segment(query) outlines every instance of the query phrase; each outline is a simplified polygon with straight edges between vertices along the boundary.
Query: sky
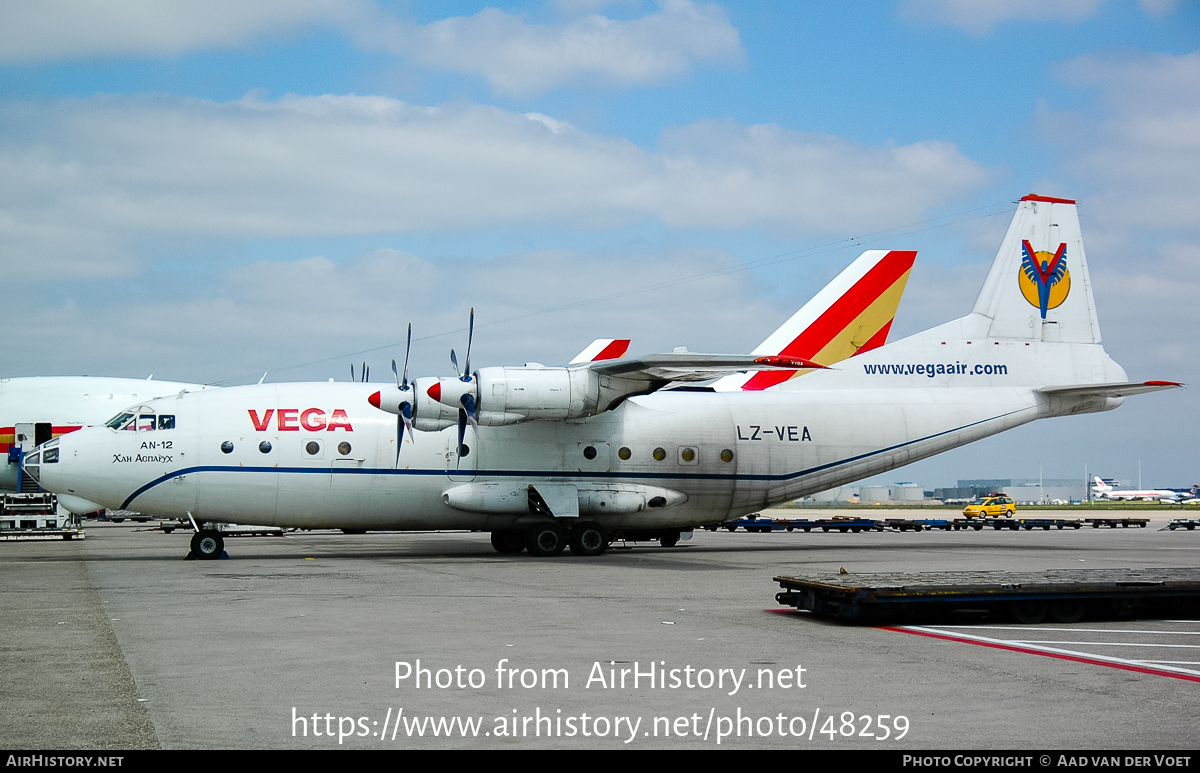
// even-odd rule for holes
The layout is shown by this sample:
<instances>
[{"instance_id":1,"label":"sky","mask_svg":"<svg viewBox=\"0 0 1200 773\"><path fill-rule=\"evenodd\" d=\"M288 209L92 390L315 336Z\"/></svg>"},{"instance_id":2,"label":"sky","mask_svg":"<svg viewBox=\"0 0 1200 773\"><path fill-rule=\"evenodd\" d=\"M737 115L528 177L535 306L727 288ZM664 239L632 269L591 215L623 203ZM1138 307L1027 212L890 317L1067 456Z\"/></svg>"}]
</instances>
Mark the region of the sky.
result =
<instances>
[{"instance_id":1,"label":"sky","mask_svg":"<svg viewBox=\"0 0 1200 773\"><path fill-rule=\"evenodd\" d=\"M547 0L525 3L232 0L8 0L0 5L0 263L5 286L2 376L107 375L215 383L343 379L363 361L385 382L413 324L412 373L450 376L449 349L464 350L469 309L476 309L473 365L563 364L598 336L632 338L631 356L671 350L747 353L864 249L917 249L917 264L892 330L892 340L968 313L1020 197L1030 192L1077 199L1106 349L1132 378L1200 383L1200 4L1167 0L910 0L856 3ZM1200 402L1193 387L1129 399L1117 412L1042 421L873 479L944 487L964 478L1105 476L1146 486L1187 486L1200 480L1195 427Z\"/></svg>"}]
</instances>

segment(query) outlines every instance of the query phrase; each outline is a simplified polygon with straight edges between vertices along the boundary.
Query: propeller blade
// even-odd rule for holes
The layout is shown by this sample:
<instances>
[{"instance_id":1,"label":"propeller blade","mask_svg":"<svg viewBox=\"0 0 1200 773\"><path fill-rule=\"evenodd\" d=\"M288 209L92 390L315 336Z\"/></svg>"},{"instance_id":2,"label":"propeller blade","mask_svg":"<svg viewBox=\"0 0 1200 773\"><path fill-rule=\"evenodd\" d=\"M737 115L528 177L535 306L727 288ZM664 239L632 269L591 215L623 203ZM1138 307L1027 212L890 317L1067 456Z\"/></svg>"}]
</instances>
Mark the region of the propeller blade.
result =
<instances>
[{"instance_id":1,"label":"propeller blade","mask_svg":"<svg viewBox=\"0 0 1200 773\"><path fill-rule=\"evenodd\" d=\"M459 370L457 358L454 350L452 349L450 354L450 358L454 368L456 375L459 375Z\"/></svg>"},{"instance_id":2,"label":"propeller blade","mask_svg":"<svg viewBox=\"0 0 1200 773\"><path fill-rule=\"evenodd\" d=\"M463 454L463 443L465 436L465 432L467 424L467 414L464 408L460 408L458 414L458 445L457 447L458 453L456 457L456 468L461 462L461 458Z\"/></svg>"},{"instance_id":3,"label":"propeller blade","mask_svg":"<svg viewBox=\"0 0 1200 773\"><path fill-rule=\"evenodd\" d=\"M477 414L477 407L474 398L469 394L463 394L460 398L460 402L465 410L467 415L467 419L474 428L478 429Z\"/></svg>"},{"instance_id":4,"label":"propeller blade","mask_svg":"<svg viewBox=\"0 0 1200 773\"><path fill-rule=\"evenodd\" d=\"M473 340L474 314L473 306L470 311L468 346L466 353L464 365L464 370L462 380L467 381L471 379L470 358L470 354Z\"/></svg>"},{"instance_id":5,"label":"propeller blade","mask_svg":"<svg viewBox=\"0 0 1200 773\"><path fill-rule=\"evenodd\" d=\"M400 386L400 379L399 374L397 368L395 359L392 359L391 364L391 368L393 372L396 379L396 383L399 388Z\"/></svg>"},{"instance_id":6,"label":"propeller blade","mask_svg":"<svg viewBox=\"0 0 1200 773\"><path fill-rule=\"evenodd\" d=\"M409 359L409 355L411 350L411 323L409 323L408 328L407 344L403 372L403 382L402 389L407 389L408 385L407 376L407 372Z\"/></svg>"},{"instance_id":7,"label":"propeller blade","mask_svg":"<svg viewBox=\"0 0 1200 773\"><path fill-rule=\"evenodd\" d=\"M352 382L357 381L353 364L351 363L350 367L351 373L351 378Z\"/></svg>"},{"instance_id":8,"label":"propeller blade","mask_svg":"<svg viewBox=\"0 0 1200 773\"><path fill-rule=\"evenodd\" d=\"M400 404L400 412L397 419L397 445L396 466L397 470L404 436L406 426L410 435L410 442L415 442L415 433L412 426L412 408L410 403L406 402Z\"/></svg>"},{"instance_id":9,"label":"propeller blade","mask_svg":"<svg viewBox=\"0 0 1200 773\"><path fill-rule=\"evenodd\" d=\"M413 409L411 403L406 402L401 405L401 416L405 425L408 429L410 434L410 442L415 442L415 433L413 429Z\"/></svg>"}]
</instances>

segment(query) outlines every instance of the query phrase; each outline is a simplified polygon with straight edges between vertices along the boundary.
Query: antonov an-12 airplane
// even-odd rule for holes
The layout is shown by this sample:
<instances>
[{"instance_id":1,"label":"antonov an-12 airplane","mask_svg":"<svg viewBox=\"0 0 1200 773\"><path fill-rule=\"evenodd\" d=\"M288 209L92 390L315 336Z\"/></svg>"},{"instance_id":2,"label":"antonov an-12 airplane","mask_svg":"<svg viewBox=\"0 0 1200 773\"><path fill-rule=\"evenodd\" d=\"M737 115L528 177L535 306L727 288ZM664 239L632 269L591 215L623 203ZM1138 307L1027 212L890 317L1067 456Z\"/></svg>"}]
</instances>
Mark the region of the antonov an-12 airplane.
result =
<instances>
[{"instance_id":1,"label":"antonov an-12 airplane","mask_svg":"<svg viewBox=\"0 0 1200 773\"><path fill-rule=\"evenodd\" d=\"M470 349L460 376L410 380L397 372L396 386L335 383L270 384L175 395L128 410L108 423L46 442L27 462L47 489L111 507L191 519L199 526L191 547L197 557L218 558L224 546L212 523L250 522L292 527L406 530L463 529L488 531L500 552L602 554L614 533L672 536L892 469L1038 419L1115 409L1126 396L1178 386L1164 381L1133 383L1103 349L1074 201L1030 194L1022 199L971 314L911 337L864 350L831 366L798 349L748 356L673 353L568 365L469 368ZM142 431L143 416L172 416L169 430ZM737 373L744 383L719 391L706 383Z\"/></svg>"}]
</instances>

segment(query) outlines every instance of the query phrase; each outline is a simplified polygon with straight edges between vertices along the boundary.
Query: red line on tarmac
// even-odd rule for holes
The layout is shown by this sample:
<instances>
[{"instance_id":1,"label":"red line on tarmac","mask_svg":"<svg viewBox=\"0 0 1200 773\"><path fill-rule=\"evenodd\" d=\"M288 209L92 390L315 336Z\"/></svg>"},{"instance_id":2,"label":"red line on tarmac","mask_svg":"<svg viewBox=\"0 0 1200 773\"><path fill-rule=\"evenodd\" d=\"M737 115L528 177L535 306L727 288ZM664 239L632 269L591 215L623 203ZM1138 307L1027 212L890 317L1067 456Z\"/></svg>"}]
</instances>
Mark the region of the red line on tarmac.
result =
<instances>
[{"instance_id":1,"label":"red line on tarmac","mask_svg":"<svg viewBox=\"0 0 1200 773\"><path fill-rule=\"evenodd\" d=\"M911 634L950 641L994 648L1027 654L1031 654L1076 662L1173 678L1196 682L1200 682L1200 676L1189 675L1146 667L1079 656L1069 655L1013 645L923 631L913 630L901 627L881 626L880 629Z\"/></svg>"}]
</instances>

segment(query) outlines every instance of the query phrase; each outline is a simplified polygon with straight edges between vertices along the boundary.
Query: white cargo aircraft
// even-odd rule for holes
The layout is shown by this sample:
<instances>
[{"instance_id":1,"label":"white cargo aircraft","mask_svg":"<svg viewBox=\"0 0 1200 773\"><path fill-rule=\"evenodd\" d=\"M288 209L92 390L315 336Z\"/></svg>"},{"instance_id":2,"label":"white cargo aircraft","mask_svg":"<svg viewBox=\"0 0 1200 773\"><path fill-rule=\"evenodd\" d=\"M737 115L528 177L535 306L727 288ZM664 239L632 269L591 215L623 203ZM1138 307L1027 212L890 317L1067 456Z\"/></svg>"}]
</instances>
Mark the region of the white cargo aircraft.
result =
<instances>
[{"instance_id":1,"label":"white cargo aircraft","mask_svg":"<svg viewBox=\"0 0 1200 773\"><path fill-rule=\"evenodd\" d=\"M794 352L745 356L674 353L569 365L469 368L456 377L400 379L394 387L338 383L269 384L178 395L133 408L108 423L47 442L27 462L47 489L107 506L193 519L199 527L191 546L197 557L216 558L223 552L220 534L205 524L245 521L293 527L397 530L464 529L489 531L497 551L555 555L568 545L576 554L599 555L614 534L657 536L669 542L685 531L871 476L1038 419L1114 409L1129 395L1179 386L1173 382L1132 383L1103 349L1074 201L1031 195L1023 197L971 314L908 338L864 351L834 367ZM696 384L731 372L788 373L786 380L762 389L713 390ZM150 431L144 416L171 417L171 429Z\"/></svg>"},{"instance_id":2,"label":"white cargo aircraft","mask_svg":"<svg viewBox=\"0 0 1200 773\"><path fill-rule=\"evenodd\" d=\"M1168 502L1176 502L1180 500L1181 493L1171 490L1118 490L1107 484L1100 477L1094 477L1093 492L1096 498L1114 500L1154 500Z\"/></svg>"},{"instance_id":3,"label":"white cargo aircraft","mask_svg":"<svg viewBox=\"0 0 1200 773\"><path fill-rule=\"evenodd\" d=\"M915 257L915 252L868 251L864 253L754 351L760 355L779 355L783 352L828 365L858 352L879 346L885 341ZM176 394L185 389L191 392L215 387L197 384L135 379L81 376L77 377L33 377L0 379L0 451L7 454L6 464L0 467L0 492L36 490L37 481L22 471L23 455L47 440L112 419L114 407ZM623 357L630 344L630 339L597 339L570 362L574 365ZM66 495L60 498L75 505L77 513L94 509L94 504ZM746 376L719 387L730 389L755 389L763 386L744 383ZM130 424L127 429L145 432L154 416L146 414L139 425ZM776 383L798 374L794 371L775 371ZM364 362L361 378L367 382L369 370ZM353 365L350 380L355 381Z\"/></svg>"},{"instance_id":4,"label":"white cargo aircraft","mask_svg":"<svg viewBox=\"0 0 1200 773\"><path fill-rule=\"evenodd\" d=\"M176 394L185 389L192 391L207 388L202 385L154 380L79 376L75 377L25 377L0 379L0 453L6 454L0 468L0 493L26 490L37 482L27 480L21 485L21 462L23 454L32 451L35 446L52 438L89 426L101 424L112 416L114 411L133 403Z\"/></svg>"}]
</instances>

